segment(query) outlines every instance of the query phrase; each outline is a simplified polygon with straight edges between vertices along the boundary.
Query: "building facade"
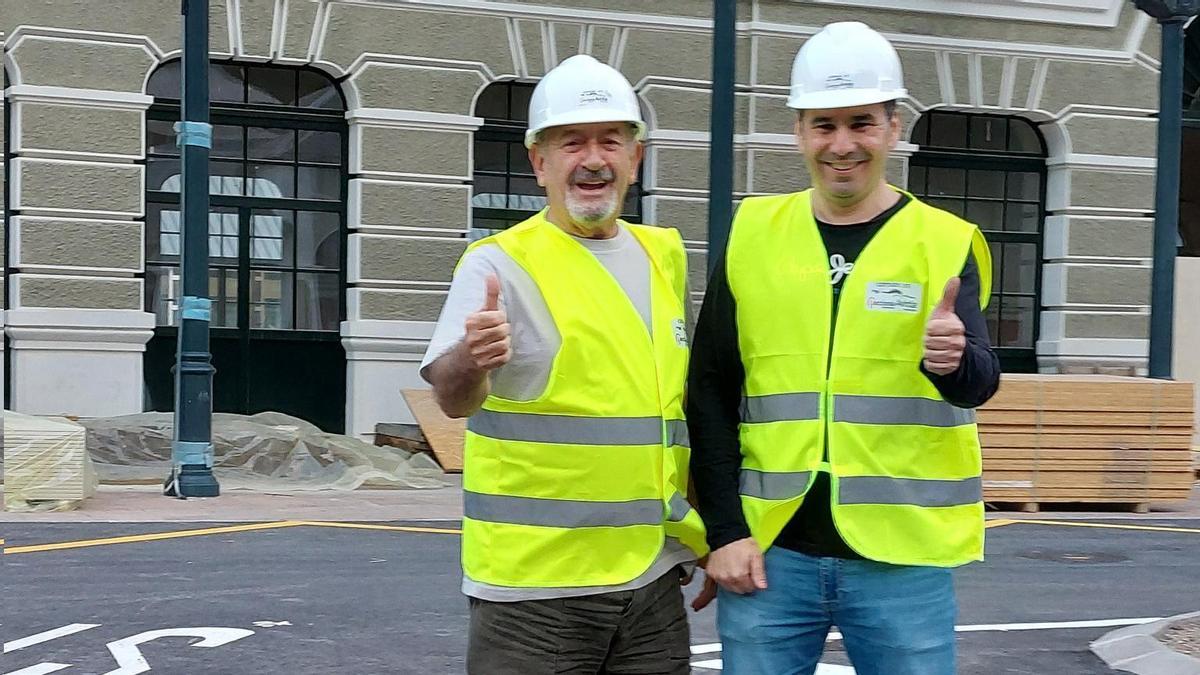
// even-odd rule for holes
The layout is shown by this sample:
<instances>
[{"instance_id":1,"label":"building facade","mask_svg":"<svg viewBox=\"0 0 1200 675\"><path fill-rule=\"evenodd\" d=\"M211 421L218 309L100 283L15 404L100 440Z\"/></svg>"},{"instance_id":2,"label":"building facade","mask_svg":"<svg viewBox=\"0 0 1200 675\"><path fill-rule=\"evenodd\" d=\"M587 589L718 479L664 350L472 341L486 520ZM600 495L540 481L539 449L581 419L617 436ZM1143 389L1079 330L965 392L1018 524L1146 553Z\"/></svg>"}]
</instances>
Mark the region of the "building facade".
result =
<instances>
[{"instance_id":1,"label":"building facade","mask_svg":"<svg viewBox=\"0 0 1200 675\"><path fill-rule=\"evenodd\" d=\"M529 94L540 75L571 54L588 53L619 68L636 87L650 127L641 182L624 207L628 218L678 227L689 249L695 300L704 292L711 63L710 0L211 0L213 132L210 238L216 409L237 412L279 409L352 434L370 433L377 422L412 420L398 391L422 385L416 371L456 264L469 240L518 221L543 204L519 140ZM1139 371L1146 364L1158 90L1158 27L1125 0L743 0L738 3L734 197L796 190L808 181L792 137L794 114L784 105L792 60L803 41L829 21L863 20L893 39L903 61L910 98L901 105L906 137L889 168L890 181L982 225L992 245L997 275L988 327L1009 371ZM110 415L169 408L179 261L178 156L171 127L179 115L180 18L175 0L109 3L0 0L0 38L4 55L4 328L7 408L34 414ZM1200 150L1185 157L1184 252L1200 253L1200 216L1187 205L1197 202Z\"/></svg>"}]
</instances>

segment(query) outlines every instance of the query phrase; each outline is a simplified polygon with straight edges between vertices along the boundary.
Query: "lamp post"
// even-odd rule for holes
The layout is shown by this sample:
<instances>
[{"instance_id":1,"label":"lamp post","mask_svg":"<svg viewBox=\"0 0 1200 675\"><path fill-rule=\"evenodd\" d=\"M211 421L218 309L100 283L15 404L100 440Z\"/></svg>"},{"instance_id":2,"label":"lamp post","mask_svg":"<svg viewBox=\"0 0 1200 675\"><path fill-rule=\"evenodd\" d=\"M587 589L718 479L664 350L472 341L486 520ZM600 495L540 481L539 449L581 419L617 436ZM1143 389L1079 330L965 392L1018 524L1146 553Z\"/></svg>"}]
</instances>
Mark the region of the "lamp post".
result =
<instances>
[{"instance_id":1,"label":"lamp post","mask_svg":"<svg viewBox=\"0 0 1200 675\"><path fill-rule=\"evenodd\" d=\"M710 129L710 171L708 217L708 270L711 275L718 258L724 253L732 218L733 169L734 164L733 145L735 102L735 52L736 0L714 0L714 27L712 49L712 83Z\"/></svg>"},{"instance_id":2,"label":"lamp post","mask_svg":"<svg viewBox=\"0 0 1200 675\"><path fill-rule=\"evenodd\" d=\"M1153 254L1149 362L1149 375L1154 378L1170 379L1172 370L1173 315L1175 262L1179 223L1180 156L1182 143L1184 30L1186 22L1200 12L1200 0L1134 0L1135 5L1158 21L1162 31L1162 45L1157 155L1155 218Z\"/></svg>"},{"instance_id":3,"label":"lamp post","mask_svg":"<svg viewBox=\"0 0 1200 675\"><path fill-rule=\"evenodd\" d=\"M208 298L208 268L209 156L212 135L209 120L208 51L208 0L182 0L184 54L182 61L182 116L175 128L181 152L182 185L181 204L183 238L181 259L182 277L182 296L179 303L178 340L176 360L174 432L171 474L164 486L164 495L176 497L214 497L219 495L219 486L212 472L213 456L211 433L213 371L209 349L209 327L212 301Z\"/></svg>"}]
</instances>

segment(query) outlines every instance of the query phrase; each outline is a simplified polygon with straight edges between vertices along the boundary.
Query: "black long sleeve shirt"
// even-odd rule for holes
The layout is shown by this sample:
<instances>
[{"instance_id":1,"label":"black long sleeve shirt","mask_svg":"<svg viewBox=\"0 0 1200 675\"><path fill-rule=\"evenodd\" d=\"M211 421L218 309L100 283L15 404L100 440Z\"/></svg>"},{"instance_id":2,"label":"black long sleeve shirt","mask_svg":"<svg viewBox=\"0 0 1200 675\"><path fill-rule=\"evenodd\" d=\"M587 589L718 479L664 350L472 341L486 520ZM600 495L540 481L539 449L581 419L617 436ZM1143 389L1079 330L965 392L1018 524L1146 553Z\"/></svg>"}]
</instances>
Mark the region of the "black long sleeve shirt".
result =
<instances>
[{"instance_id":1,"label":"black long sleeve shirt","mask_svg":"<svg viewBox=\"0 0 1200 675\"><path fill-rule=\"evenodd\" d=\"M735 301L730 290L722 256L710 280L696 326L690 365L687 412L692 450L691 469L700 514L707 525L708 543L714 549L751 535L742 512L738 489L741 454L738 431L745 373L739 350ZM946 400L957 407L972 408L984 404L999 387L1000 363L989 345L987 324L980 308L980 280L976 261L969 255L961 274L961 286L955 308L964 325L967 343L959 370L943 377L921 370ZM775 545L815 556L861 558L840 536L831 517L829 475L821 471L798 511L776 539ZM817 223L829 255L835 319L843 280L853 272L853 263L874 234L910 200L905 194L896 205L868 222L851 225Z\"/></svg>"}]
</instances>

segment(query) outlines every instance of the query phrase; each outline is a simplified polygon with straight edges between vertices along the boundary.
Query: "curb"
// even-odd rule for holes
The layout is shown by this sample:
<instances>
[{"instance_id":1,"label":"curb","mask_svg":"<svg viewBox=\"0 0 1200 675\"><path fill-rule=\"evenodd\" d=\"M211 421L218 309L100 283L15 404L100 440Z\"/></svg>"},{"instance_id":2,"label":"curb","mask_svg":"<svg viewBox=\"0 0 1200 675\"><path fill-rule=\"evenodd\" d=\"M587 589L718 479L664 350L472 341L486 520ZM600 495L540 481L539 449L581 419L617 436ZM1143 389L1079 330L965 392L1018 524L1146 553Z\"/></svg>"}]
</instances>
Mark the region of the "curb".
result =
<instances>
[{"instance_id":1,"label":"curb","mask_svg":"<svg viewBox=\"0 0 1200 675\"><path fill-rule=\"evenodd\" d=\"M1109 667L1139 675L1200 675L1200 660L1174 651L1157 640L1155 635L1177 621L1200 617L1200 611L1166 618L1152 623L1132 626L1110 632L1090 644L1091 651L1103 660Z\"/></svg>"}]
</instances>

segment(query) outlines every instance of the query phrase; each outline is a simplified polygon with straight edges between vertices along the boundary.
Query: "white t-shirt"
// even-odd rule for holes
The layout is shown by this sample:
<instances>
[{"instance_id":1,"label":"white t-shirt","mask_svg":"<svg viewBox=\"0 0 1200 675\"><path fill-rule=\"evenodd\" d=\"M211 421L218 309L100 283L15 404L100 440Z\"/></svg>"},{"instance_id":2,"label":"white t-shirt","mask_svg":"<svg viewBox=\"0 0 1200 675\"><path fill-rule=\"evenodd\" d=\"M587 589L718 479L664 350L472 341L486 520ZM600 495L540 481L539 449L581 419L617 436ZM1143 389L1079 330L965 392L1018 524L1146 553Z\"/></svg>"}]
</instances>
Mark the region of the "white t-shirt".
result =
<instances>
[{"instance_id":1,"label":"white t-shirt","mask_svg":"<svg viewBox=\"0 0 1200 675\"><path fill-rule=\"evenodd\" d=\"M494 395L513 400L531 400L539 396L545 388L561 339L548 307L533 279L497 244L479 246L465 255L453 279L449 293L420 369L421 376L429 382L428 368L434 361L454 348L465 338L465 319L484 305L487 275L494 274L500 279L500 307L505 310L511 328L512 360L491 373L491 390ZM690 566L696 560L693 551L668 537L660 555L643 574L628 583L616 586L553 588L504 587L480 583L464 576L462 590L467 595L487 601L514 601L581 596L643 587L680 565ZM649 258L639 242L626 228L622 227L614 238L600 240L575 237L614 276L651 331L651 282Z\"/></svg>"}]
</instances>

